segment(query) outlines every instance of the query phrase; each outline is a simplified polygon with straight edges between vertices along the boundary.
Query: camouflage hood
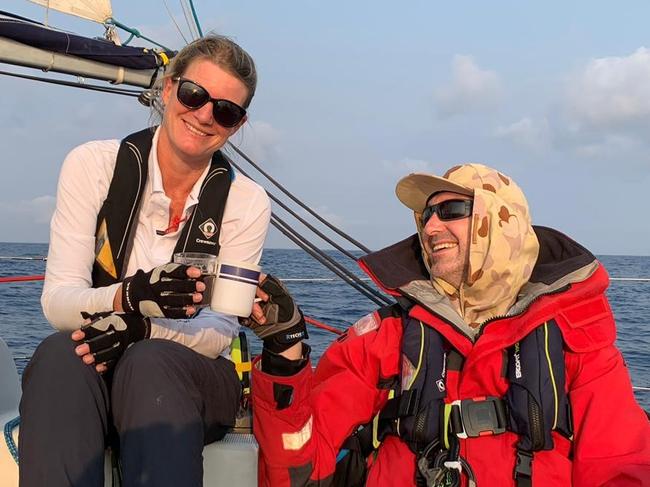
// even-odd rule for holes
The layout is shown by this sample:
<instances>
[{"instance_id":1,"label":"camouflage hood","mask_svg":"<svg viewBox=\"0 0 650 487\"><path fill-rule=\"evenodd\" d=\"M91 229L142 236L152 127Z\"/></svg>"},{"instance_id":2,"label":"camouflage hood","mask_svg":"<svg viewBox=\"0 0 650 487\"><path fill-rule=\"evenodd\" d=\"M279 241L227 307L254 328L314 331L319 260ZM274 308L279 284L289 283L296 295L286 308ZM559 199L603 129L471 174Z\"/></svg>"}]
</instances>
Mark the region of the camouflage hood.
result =
<instances>
[{"instance_id":1,"label":"camouflage hood","mask_svg":"<svg viewBox=\"0 0 650 487\"><path fill-rule=\"evenodd\" d=\"M539 252L539 244L532 226L527 202L523 193L512 179L493 169L480 164L467 164L451 168L442 178L421 174L411 174L398 183L397 194L401 201L414 210L416 224L421 241L421 213L432 194L441 191L451 191L473 196L473 211L470 224L469 260L465 278L458 289L441 279L432 277L431 284L441 294L448 297L451 304L470 327L477 330L484 321L497 316L503 316L516 301L519 291L529 280ZM422 257L426 267L430 270L430 256L423 251Z\"/></svg>"}]
</instances>

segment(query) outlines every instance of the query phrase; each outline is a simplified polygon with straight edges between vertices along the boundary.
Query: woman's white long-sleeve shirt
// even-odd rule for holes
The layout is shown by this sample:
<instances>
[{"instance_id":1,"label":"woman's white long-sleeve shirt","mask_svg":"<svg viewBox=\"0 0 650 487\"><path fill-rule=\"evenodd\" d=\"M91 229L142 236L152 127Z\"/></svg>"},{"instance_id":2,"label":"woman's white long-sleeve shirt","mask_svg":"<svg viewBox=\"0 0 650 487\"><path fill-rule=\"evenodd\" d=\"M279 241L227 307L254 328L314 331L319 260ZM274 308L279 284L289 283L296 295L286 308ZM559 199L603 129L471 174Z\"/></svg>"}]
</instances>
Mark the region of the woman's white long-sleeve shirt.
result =
<instances>
[{"instance_id":1,"label":"woman's white long-sleeve shirt","mask_svg":"<svg viewBox=\"0 0 650 487\"><path fill-rule=\"evenodd\" d=\"M95 233L98 214L107 195L114 170L120 142L115 140L89 142L72 150L64 161L58 183L56 207L51 223L49 251L41 303L46 318L57 330L71 330L79 328L83 322L81 311L92 313L112 310L114 296L120 283L101 288L92 288L92 269L95 256ZM270 218L270 201L264 189L251 180L238 173L232 183L225 208L219 240L221 259L259 263ZM155 230L166 230L169 224L170 199L165 194L157 158L158 130L154 137L148 161L148 178L142 200L132 248L125 276L133 275L139 268L145 271L171 261L173 251L184 224L175 232L159 236ZM169 319L152 319L151 337L169 339L183 344L209 357L215 357L224 352L239 329L237 318L204 308L195 318L175 320ZM201 185L208 171L207 167L192 189L185 203L184 215L188 216L197 203Z\"/></svg>"}]
</instances>

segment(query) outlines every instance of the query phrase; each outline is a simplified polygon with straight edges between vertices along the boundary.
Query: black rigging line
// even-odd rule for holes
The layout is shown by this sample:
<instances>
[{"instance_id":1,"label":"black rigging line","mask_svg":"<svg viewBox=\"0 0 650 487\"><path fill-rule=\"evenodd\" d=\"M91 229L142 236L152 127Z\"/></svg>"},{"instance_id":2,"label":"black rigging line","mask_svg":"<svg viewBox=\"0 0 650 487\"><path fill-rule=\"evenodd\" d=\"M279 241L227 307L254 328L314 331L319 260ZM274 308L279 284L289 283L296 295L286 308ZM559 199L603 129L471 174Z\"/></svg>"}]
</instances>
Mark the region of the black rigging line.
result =
<instances>
[{"instance_id":1,"label":"black rigging line","mask_svg":"<svg viewBox=\"0 0 650 487\"><path fill-rule=\"evenodd\" d=\"M270 193L268 193L270 198L304 225L310 230L349 258L356 262L358 258L329 238L295 212L285 204L281 200ZM239 171L244 175L252 179L250 175L247 173L229 157L225 156L228 161Z\"/></svg>"},{"instance_id":2,"label":"black rigging line","mask_svg":"<svg viewBox=\"0 0 650 487\"><path fill-rule=\"evenodd\" d=\"M8 12L1 10L0 11L0 15L4 15L4 16L19 20L25 21L31 23L40 25L44 26L44 24L40 22L24 17Z\"/></svg>"},{"instance_id":3,"label":"black rigging line","mask_svg":"<svg viewBox=\"0 0 650 487\"><path fill-rule=\"evenodd\" d=\"M352 285L350 281L357 283L353 287L368 296L368 292L387 304L391 301L372 287L360 280L356 275L319 249L312 243L301 235L283 220L274 213L272 214L278 222L285 227L285 230L279 227L273 219L271 223L287 237L287 231L291 232L295 238L300 240L302 244L301 247L313 256L316 252L321 257L316 259L342 278L341 274L346 274L344 279L348 284ZM315 233L329 243L335 245L329 238L310 225L284 204L276 197L269 192L269 197L308 227ZM246 177L250 177L247 173L240 168L231 158L225 156L228 161L239 171ZM357 258L337 246L337 248L344 252L356 262ZM304 247L310 247L311 252ZM326 260L330 264L324 264ZM334 271L335 267L339 272ZM358 288L363 288L363 292Z\"/></svg>"},{"instance_id":4,"label":"black rigging line","mask_svg":"<svg viewBox=\"0 0 650 487\"><path fill-rule=\"evenodd\" d=\"M231 147L244 159L293 201L308 212L322 223L342 237L344 238L361 250L366 253L370 253L371 250L327 221L303 203L291 193L287 190L278 182L258 165L236 146L230 142L228 142L229 146Z\"/></svg>"},{"instance_id":5,"label":"black rigging line","mask_svg":"<svg viewBox=\"0 0 650 487\"><path fill-rule=\"evenodd\" d=\"M377 298L363 288L351 277L343 273L334 267L331 263L326 260L324 255L308 247L308 245L301 240L296 232L289 227L284 228L285 223L272 213L271 223L283 234L319 262L329 269L339 277L346 283L351 286L379 306L383 306L390 303L387 297L381 296L381 300Z\"/></svg>"},{"instance_id":6,"label":"black rigging line","mask_svg":"<svg viewBox=\"0 0 650 487\"><path fill-rule=\"evenodd\" d=\"M15 73L0 70L0 75L3 75L25 79L29 80L38 81L54 84L84 89L94 91L123 95L127 96L138 97L141 92L137 90L131 90L119 88L112 88L95 85L88 85L70 81L60 80Z\"/></svg>"},{"instance_id":7,"label":"black rigging line","mask_svg":"<svg viewBox=\"0 0 650 487\"><path fill-rule=\"evenodd\" d=\"M293 242L359 292L380 306L391 303L390 299L386 297L362 281L358 277L315 246L276 215L272 214L271 223L282 233ZM230 146L243 158L286 195L316 218L338 234L368 254L370 250L325 220L290 193L280 184L239 149L229 142ZM0 70L0 75L8 76L95 91L137 97L141 95L142 91L103 87L98 85L86 85L75 82L66 81L9 72ZM338 245L302 218L276 197L269 193L270 198L306 226L313 232L348 257L356 262L357 258ZM243 175L250 177L231 159L227 158Z\"/></svg>"},{"instance_id":8,"label":"black rigging line","mask_svg":"<svg viewBox=\"0 0 650 487\"><path fill-rule=\"evenodd\" d=\"M389 299L375 289L364 282L351 271L342 265L311 242L299 233L283 220L274 213L273 215L275 219L280 225L284 226L284 231L277 224L273 223L275 227L288 237L287 232L291 232L294 237L302 243L301 247L313 256L318 253L319 257L318 260L344 280L348 284L371 299L371 295L382 301L381 305L393 303ZM377 302L374 298L373 301Z\"/></svg>"}]
</instances>

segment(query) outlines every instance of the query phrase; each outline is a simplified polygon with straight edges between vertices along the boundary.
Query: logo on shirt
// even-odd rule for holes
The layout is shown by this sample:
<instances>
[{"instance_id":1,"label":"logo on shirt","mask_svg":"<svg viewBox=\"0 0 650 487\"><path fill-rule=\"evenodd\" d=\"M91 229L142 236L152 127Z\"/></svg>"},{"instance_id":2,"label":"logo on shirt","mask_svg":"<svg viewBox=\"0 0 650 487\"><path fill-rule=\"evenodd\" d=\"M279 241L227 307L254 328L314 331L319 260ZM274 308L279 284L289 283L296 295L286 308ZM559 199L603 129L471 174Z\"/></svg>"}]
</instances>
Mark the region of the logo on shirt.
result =
<instances>
[{"instance_id":1,"label":"logo on shirt","mask_svg":"<svg viewBox=\"0 0 650 487\"><path fill-rule=\"evenodd\" d=\"M216 225L212 218L210 218L204 222L197 228L202 232L206 239L209 239L216 234L217 229Z\"/></svg>"},{"instance_id":2,"label":"logo on shirt","mask_svg":"<svg viewBox=\"0 0 650 487\"><path fill-rule=\"evenodd\" d=\"M514 352L513 357L514 355L515 365L515 377L518 379L522 377L522 373L520 355L520 345L518 341L516 344L515 342Z\"/></svg>"}]
</instances>

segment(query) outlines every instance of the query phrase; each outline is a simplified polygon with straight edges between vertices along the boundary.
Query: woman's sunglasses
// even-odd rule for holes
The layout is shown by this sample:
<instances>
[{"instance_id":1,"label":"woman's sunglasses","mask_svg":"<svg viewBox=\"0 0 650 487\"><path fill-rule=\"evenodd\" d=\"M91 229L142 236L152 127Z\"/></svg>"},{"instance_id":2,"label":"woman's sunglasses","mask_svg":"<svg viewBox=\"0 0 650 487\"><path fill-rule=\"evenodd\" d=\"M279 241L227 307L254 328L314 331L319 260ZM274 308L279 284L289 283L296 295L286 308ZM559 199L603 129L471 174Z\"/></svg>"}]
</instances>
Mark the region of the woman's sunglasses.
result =
<instances>
[{"instance_id":1,"label":"woman's sunglasses","mask_svg":"<svg viewBox=\"0 0 650 487\"><path fill-rule=\"evenodd\" d=\"M435 213L441 221L449 221L468 217L472 214L473 202L472 200L446 200L437 204L426 206L422 213L421 221L423 228Z\"/></svg>"},{"instance_id":2,"label":"woman's sunglasses","mask_svg":"<svg viewBox=\"0 0 650 487\"><path fill-rule=\"evenodd\" d=\"M198 109L212 101L212 111L214 119L218 124L226 128L231 128L239 124L246 114L246 110L230 100L211 98L207 90L195 82L178 77L172 80L178 81L177 98L181 104L190 109Z\"/></svg>"}]
</instances>

